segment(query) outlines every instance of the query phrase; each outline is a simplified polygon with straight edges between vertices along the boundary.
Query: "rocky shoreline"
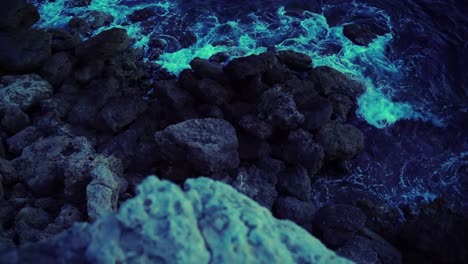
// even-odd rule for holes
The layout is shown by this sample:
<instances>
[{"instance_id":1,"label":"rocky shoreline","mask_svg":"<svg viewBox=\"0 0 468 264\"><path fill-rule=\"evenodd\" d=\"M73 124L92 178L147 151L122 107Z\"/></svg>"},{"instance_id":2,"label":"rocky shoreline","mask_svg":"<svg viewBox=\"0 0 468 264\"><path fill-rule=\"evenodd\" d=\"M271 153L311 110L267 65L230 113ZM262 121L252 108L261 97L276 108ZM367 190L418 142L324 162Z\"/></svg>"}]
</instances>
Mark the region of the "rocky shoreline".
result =
<instances>
[{"instance_id":1,"label":"rocky shoreline","mask_svg":"<svg viewBox=\"0 0 468 264\"><path fill-rule=\"evenodd\" d=\"M271 211L276 218L291 220L318 238L328 247L340 255L360 263L411 263L423 259L434 262L462 263L468 256L463 247L468 241L466 219L438 200L424 208L409 208L405 214L407 221L400 224L400 211L360 201L322 206L311 201L311 183L320 171L343 177L350 168L350 161L363 150L365 142L365 135L348 121L354 111L356 99L365 90L361 84L330 67L314 67L311 57L292 51L278 51L273 48L264 53L230 60L223 53L206 60L197 58L176 78L156 65L143 62L142 50L132 48L132 41L123 29L108 29L94 36L87 36L90 30L112 19L101 14L90 13L89 20L82 18L72 19L67 28L46 30L31 28L40 17L35 7L23 1L7 0L0 17L0 257L27 254L29 248L39 256L32 248L51 247L61 239L75 239L70 228L76 222L103 222L126 201L136 204L137 187L150 174L183 186L189 179L204 176L227 184ZM20 257L11 263L26 261Z\"/></svg>"}]
</instances>

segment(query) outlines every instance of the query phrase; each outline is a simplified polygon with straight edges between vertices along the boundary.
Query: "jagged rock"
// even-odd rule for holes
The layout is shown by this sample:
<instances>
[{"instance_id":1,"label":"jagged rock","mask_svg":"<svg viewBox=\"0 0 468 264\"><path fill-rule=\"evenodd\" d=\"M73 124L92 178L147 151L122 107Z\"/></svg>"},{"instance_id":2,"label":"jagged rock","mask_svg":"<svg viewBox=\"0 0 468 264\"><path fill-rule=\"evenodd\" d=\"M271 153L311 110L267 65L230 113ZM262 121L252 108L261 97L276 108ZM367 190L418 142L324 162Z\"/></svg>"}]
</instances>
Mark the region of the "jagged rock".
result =
<instances>
[{"instance_id":1,"label":"jagged rock","mask_svg":"<svg viewBox=\"0 0 468 264\"><path fill-rule=\"evenodd\" d=\"M303 80L296 78L292 78L285 83L283 89L286 92L292 95L296 104L299 109L309 109L311 105L314 105L317 100L318 94L316 87L316 83L312 81L307 79Z\"/></svg>"},{"instance_id":2,"label":"jagged rock","mask_svg":"<svg viewBox=\"0 0 468 264\"><path fill-rule=\"evenodd\" d=\"M332 119L342 123L346 122L348 114L353 107L354 105L350 98L344 95L340 94L330 94L328 98L332 104L333 108L333 110Z\"/></svg>"},{"instance_id":3,"label":"jagged rock","mask_svg":"<svg viewBox=\"0 0 468 264\"><path fill-rule=\"evenodd\" d=\"M99 74L103 71L104 67L104 61L99 59L97 60L93 60L81 66L74 70L74 78L77 82L81 84L85 84L89 82L93 79L99 76Z\"/></svg>"},{"instance_id":4,"label":"jagged rock","mask_svg":"<svg viewBox=\"0 0 468 264\"><path fill-rule=\"evenodd\" d=\"M6 131L7 132L11 134L15 134L27 127L29 126L30 122L29 116L20 109L16 107L12 107L7 109L4 113L4 117L1 121L1 127L5 129Z\"/></svg>"},{"instance_id":5,"label":"jagged rock","mask_svg":"<svg viewBox=\"0 0 468 264\"><path fill-rule=\"evenodd\" d=\"M272 53L263 53L259 55L252 55L245 57L237 58L230 61L228 65L223 69L232 79L237 80L241 80L254 75L260 74L268 69L272 68L277 61L276 56Z\"/></svg>"},{"instance_id":6,"label":"jagged rock","mask_svg":"<svg viewBox=\"0 0 468 264\"><path fill-rule=\"evenodd\" d=\"M28 3L24 0L3 0L2 3L2 7L0 10L0 29L5 30L28 29L40 19L39 13L33 5Z\"/></svg>"},{"instance_id":7,"label":"jagged rock","mask_svg":"<svg viewBox=\"0 0 468 264\"><path fill-rule=\"evenodd\" d=\"M190 62L190 65L192 69L199 78L204 79L202 78L207 78L215 80L222 80L226 79L224 74L223 69L221 64L214 63L197 57Z\"/></svg>"},{"instance_id":8,"label":"jagged rock","mask_svg":"<svg viewBox=\"0 0 468 264\"><path fill-rule=\"evenodd\" d=\"M264 157L256 162L256 166L262 170L268 173L273 176L274 176L281 172L285 167L284 162L280 160L269 157Z\"/></svg>"},{"instance_id":9,"label":"jagged rock","mask_svg":"<svg viewBox=\"0 0 468 264\"><path fill-rule=\"evenodd\" d=\"M313 176L322 167L324 159L324 151L321 145L316 143L313 139L313 136L308 132L302 129L298 129L291 132L288 137L288 140L282 151L281 156L284 160L291 164L300 165L304 166L307 170L310 176Z\"/></svg>"},{"instance_id":10,"label":"jagged rock","mask_svg":"<svg viewBox=\"0 0 468 264\"><path fill-rule=\"evenodd\" d=\"M88 219L92 221L96 220L100 217L104 215L112 212L116 210L117 208L118 199L121 187L116 177L110 169L104 165L100 164L94 168L91 172L91 176L93 180L88 184L86 189L87 195L87 205Z\"/></svg>"},{"instance_id":11,"label":"jagged rock","mask_svg":"<svg viewBox=\"0 0 468 264\"><path fill-rule=\"evenodd\" d=\"M15 156L19 156L24 148L28 146L40 138L40 137L44 135L34 126L29 126L18 133L7 139L7 141L8 151L15 155Z\"/></svg>"},{"instance_id":12,"label":"jagged rock","mask_svg":"<svg viewBox=\"0 0 468 264\"><path fill-rule=\"evenodd\" d=\"M269 212L227 185L204 178L186 181L184 193L176 185L150 176L138 189L139 195L124 204L117 215L112 215L99 219L93 224L77 224L71 229L46 241L21 247L3 254L0 258L5 259L7 263L24 263L33 260L37 263L56 262L106 263L127 262L218 263L269 263L273 262L286 263L351 263L345 259L338 257L316 239L291 222L274 219Z\"/></svg>"},{"instance_id":13,"label":"jagged rock","mask_svg":"<svg viewBox=\"0 0 468 264\"><path fill-rule=\"evenodd\" d=\"M91 36L94 31L102 27L110 25L114 21L114 17L112 15L102 12L93 10L88 12L87 12L82 15L78 17L74 17L70 20L68 25L72 33L79 36L83 37L87 37Z\"/></svg>"},{"instance_id":14,"label":"jagged rock","mask_svg":"<svg viewBox=\"0 0 468 264\"><path fill-rule=\"evenodd\" d=\"M302 111L304 115L305 119L303 126L306 129L310 131L318 129L324 125L329 122L333 112L333 108L332 104L329 100L320 98L310 105L307 109Z\"/></svg>"},{"instance_id":15,"label":"jagged rock","mask_svg":"<svg viewBox=\"0 0 468 264\"><path fill-rule=\"evenodd\" d=\"M68 228L72 226L75 222L80 222L85 220L85 218L78 208L68 204L66 204L61 208L59 213L57 217L55 218L54 223L59 226L63 228Z\"/></svg>"},{"instance_id":16,"label":"jagged rock","mask_svg":"<svg viewBox=\"0 0 468 264\"><path fill-rule=\"evenodd\" d=\"M293 197L287 196L278 198L276 203L275 210L275 215L281 219L286 219L290 220L299 225L308 231L312 233L312 227L313 219L315 214L318 209L315 205L309 202L302 201Z\"/></svg>"},{"instance_id":17,"label":"jagged rock","mask_svg":"<svg viewBox=\"0 0 468 264\"><path fill-rule=\"evenodd\" d=\"M192 96L185 90L179 87L179 86L175 80L164 80L155 82L155 95L164 100L169 104L169 106L175 110L184 108L188 106L189 107L193 105L194 100Z\"/></svg>"},{"instance_id":18,"label":"jagged rock","mask_svg":"<svg viewBox=\"0 0 468 264\"><path fill-rule=\"evenodd\" d=\"M262 73L262 81L267 84L269 85L282 84L286 82L287 80L291 79L295 76L294 72L289 69L285 66L281 64L275 64L269 69Z\"/></svg>"},{"instance_id":19,"label":"jagged rock","mask_svg":"<svg viewBox=\"0 0 468 264\"><path fill-rule=\"evenodd\" d=\"M127 34L126 30L117 28L106 30L91 38L79 45L75 49L75 54L79 57L83 59L93 59L106 58L118 54L126 49L130 46L131 42L130 38Z\"/></svg>"},{"instance_id":20,"label":"jagged rock","mask_svg":"<svg viewBox=\"0 0 468 264\"><path fill-rule=\"evenodd\" d=\"M362 132L354 126L347 124L343 124L332 122L322 127L318 132L316 136L317 141L322 145L325 152L326 158L330 160L350 160L358 154L364 149L364 136Z\"/></svg>"},{"instance_id":21,"label":"jagged rock","mask_svg":"<svg viewBox=\"0 0 468 264\"><path fill-rule=\"evenodd\" d=\"M44 64L41 69L40 73L42 77L55 87L59 87L72 70L72 62L70 58L67 53L63 52L59 52L51 56Z\"/></svg>"},{"instance_id":22,"label":"jagged rock","mask_svg":"<svg viewBox=\"0 0 468 264\"><path fill-rule=\"evenodd\" d=\"M289 50L284 50L286 51L281 51L277 52L277 55L278 61L295 71L306 71L312 69L312 59L307 55L303 53L293 51Z\"/></svg>"},{"instance_id":23,"label":"jagged rock","mask_svg":"<svg viewBox=\"0 0 468 264\"><path fill-rule=\"evenodd\" d=\"M323 93L327 95L332 94L342 94L354 99L363 93L365 90L364 86L360 83L354 80L342 73L333 68L326 66L321 66L314 69L315 74L317 77L321 87Z\"/></svg>"},{"instance_id":24,"label":"jagged rock","mask_svg":"<svg viewBox=\"0 0 468 264\"><path fill-rule=\"evenodd\" d=\"M146 21L151 18L157 15L157 11L153 6L149 6L144 8L136 10L128 16L128 18L131 22L135 23L139 22Z\"/></svg>"},{"instance_id":25,"label":"jagged rock","mask_svg":"<svg viewBox=\"0 0 468 264\"><path fill-rule=\"evenodd\" d=\"M311 181L306 169L299 165L300 166L288 167L287 169L280 173L278 179L279 179L278 186L280 191L285 194L290 195L298 199L303 201L307 201L310 193L312 189L311 186Z\"/></svg>"},{"instance_id":26,"label":"jagged rock","mask_svg":"<svg viewBox=\"0 0 468 264\"><path fill-rule=\"evenodd\" d=\"M272 133L272 125L264 120L260 119L254 115L250 114L244 116L240 119L238 123L241 128L251 135L252 135L260 139L264 140L270 137Z\"/></svg>"},{"instance_id":27,"label":"jagged rock","mask_svg":"<svg viewBox=\"0 0 468 264\"><path fill-rule=\"evenodd\" d=\"M70 50L76 47L80 42L80 41L79 37L73 35L67 31L63 29L50 29L49 32L51 34L52 38L51 47L53 52L58 52Z\"/></svg>"},{"instance_id":28,"label":"jagged rock","mask_svg":"<svg viewBox=\"0 0 468 264\"><path fill-rule=\"evenodd\" d=\"M113 132L117 132L134 121L139 115L147 109L147 104L143 100L139 98L135 99L129 98L116 98L118 99L113 99L108 102L99 113L99 117L103 122L101 128L112 131Z\"/></svg>"},{"instance_id":29,"label":"jagged rock","mask_svg":"<svg viewBox=\"0 0 468 264\"><path fill-rule=\"evenodd\" d=\"M0 68L8 72L12 72L14 73L19 72L32 71L39 68L42 64L51 54L51 35L47 32L35 29L31 29L26 31L10 32L0 32L0 43L2 43L0 47Z\"/></svg>"},{"instance_id":30,"label":"jagged rock","mask_svg":"<svg viewBox=\"0 0 468 264\"><path fill-rule=\"evenodd\" d=\"M280 129L287 130L291 130L301 125L304 121L304 116L299 112L295 103L291 95L283 92L278 88L274 88L265 92L261 97L260 102L257 107L257 109L261 116L268 120L276 127Z\"/></svg>"},{"instance_id":31,"label":"jagged rock","mask_svg":"<svg viewBox=\"0 0 468 264\"><path fill-rule=\"evenodd\" d=\"M46 81L34 74L29 75L9 76L3 76L0 82L0 116L7 108L18 108L24 111L28 110L31 107L38 104L42 100L51 96L53 92L52 86Z\"/></svg>"},{"instance_id":32,"label":"jagged rock","mask_svg":"<svg viewBox=\"0 0 468 264\"><path fill-rule=\"evenodd\" d=\"M360 209L352 206L339 204L334 205L328 205L318 210L314 219L314 229L321 240L323 242L328 246L332 248L340 247L353 239L356 233L362 230L366 222L366 217Z\"/></svg>"},{"instance_id":33,"label":"jagged rock","mask_svg":"<svg viewBox=\"0 0 468 264\"><path fill-rule=\"evenodd\" d=\"M356 24L348 24L343 27L343 34L355 44L357 45L364 46L368 46L376 37L377 39L377 34L371 31L367 26Z\"/></svg>"},{"instance_id":34,"label":"jagged rock","mask_svg":"<svg viewBox=\"0 0 468 264\"><path fill-rule=\"evenodd\" d=\"M213 80L205 78L205 79L200 80L194 85L196 86L190 87L193 89L187 90L190 92L202 102L208 104L217 105L219 106L229 102L232 96L232 92L224 86Z\"/></svg>"},{"instance_id":35,"label":"jagged rock","mask_svg":"<svg viewBox=\"0 0 468 264\"><path fill-rule=\"evenodd\" d=\"M232 183L232 185L235 189L249 197L261 205L267 208L271 209L278 195L275 187L278 181L276 175L270 175L264 171L260 170L254 166L250 166L248 167L242 167L238 169L236 179Z\"/></svg>"},{"instance_id":36,"label":"jagged rock","mask_svg":"<svg viewBox=\"0 0 468 264\"><path fill-rule=\"evenodd\" d=\"M237 150L238 146L238 142L235 130L229 122L220 119L205 118L207 119L194 119L182 122L168 127L162 131L155 133L155 140L163 158L170 163L183 165L187 164L200 173L215 172L227 169L236 168L239 163L239 158Z\"/></svg>"}]
</instances>

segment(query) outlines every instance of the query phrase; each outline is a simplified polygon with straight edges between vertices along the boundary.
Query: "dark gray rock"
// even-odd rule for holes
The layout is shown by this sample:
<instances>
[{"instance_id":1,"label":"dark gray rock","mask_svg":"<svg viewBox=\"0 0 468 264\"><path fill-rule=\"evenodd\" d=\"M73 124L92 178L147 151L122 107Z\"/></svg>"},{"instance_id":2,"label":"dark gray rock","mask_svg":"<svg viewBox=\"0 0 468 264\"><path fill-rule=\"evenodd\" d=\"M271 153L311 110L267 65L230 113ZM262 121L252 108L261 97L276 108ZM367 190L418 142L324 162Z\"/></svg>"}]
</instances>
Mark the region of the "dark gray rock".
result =
<instances>
[{"instance_id":1,"label":"dark gray rock","mask_svg":"<svg viewBox=\"0 0 468 264\"><path fill-rule=\"evenodd\" d=\"M346 96L341 94L332 94L328 96L328 98L332 104L333 108L333 110L332 119L342 123L346 122L348 115L350 111L354 106L354 104L349 97Z\"/></svg>"},{"instance_id":2,"label":"dark gray rock","mask_svg":"<svg viewBox=\"0 0 468 264\"><path fill-rule=\"evenodd\" d=\"M272 125L264 120L260 119L254 115L250 114L244 116L239 120L238 125L244 130L251 135L252 135L259 139L264 140L270 137L272 133Z\"/></svg>"},{"instance_id":3,"label":"dark gray rock","mask_svg":"<svg viewBox=\"0 0 468 264\"><path fill-rule=\"evenodd\" d=\"M262 73L262 81L267 84L269 85L282 84L286 82L287 80L291 79L295 76L294 72L285 66L281 64L276 64Z\"/></svg>"},{"instance_id":4,"label":"dark gray rock","mask_svg":"<svg viewBox=\"0 0 468 264\"><path fill-rule=\"evenodd\" d=\"M91 38L86 41L75 48L75 54L82 59L95 59L111 57L120 53L127 49L131 45L131 40L127 34L125 29L114 28L112 29L106 30Z\"/></svg>"},{"instance_id":5,"label":"dark gray rock","mask_svg":"<svg viewBox=\"0 0 468 264\"><path fill-rule=\"evenodd\" d=\"M277 190L276 192L277 177L266 172L261 170L254 166L247 167L242 167L238 169L236 178L232 183L232 185L235 189L249 197L263 206L267 208L271 209L278 195Z\"/></svg>"},{"instance_id":6,"label":"dark gray rock","mask_svg":"<svg viewBox=\"0 0 468 264\"><path fill-rule=\"evenodd\" d=\"M257 109L261 116L272 123L276 127L283 130L291 130L301 125L304 121L304 116L299 112L292 96L287 93L283 92L277 87L266 91L261 97L259 105L258 103Z\"/></svg>"},{"instance_id":7,"label":"dark gray rock","mask_svg":"<svg viewBox=\"0 0 468 264\"><path fill-rule=\"evenodd\" d=\"M2 3L2 7L0 10L0 30L7 30L28 29L40 19L39 13L33 5L28 3L24 0L3 0Z\"/></svg>"},{"instance_id":8,"label":"dark gray rock","mask_svg":"<svg viewBox=\"0 0 468 264\"><path fill-rule=\"evenodd\" d=\"M222 65L217 63L212 62L197 57L190 62L190 65L192 69L199 78L204 79L202 78L207 78L215 80L222 80L226 79L226 78L223 71Z\"/></svg>"},{"instance_id":9,"label":"dark gray rock","mask_svg":"<svg viewBox=\"0 0 468 264\"><path fill-rule=\"evenodd\" d=\"M0 158L0 175L2 175L2 181L4 185L12 185L19 181L19 176L11 161Z\"/></svg>"},{"instance_id":10,"label":"dark gray rock","mask_svg":"<svg viewBox=\"0 0 468 264\"><path fill-rule=\"evenodd\" d=\"M66 52L60 52L53 55L45 62L40 71L40 75L52 85L57 88L61 85L65 79L70 73L72 70L72 62L70 58Z\"/></svg>"},{"instance_id":11,"label":"dark gray rock","mask_svg":"<svg viewBox=\"0 0 468 264\"><path fill-rule=\"evenodd\" d=\"M155 138L160 153L165 160L174 164L189 165L200 173L215 172L227 169L236 168L239 164L239 158L237 150L238 146L238 141L234 127L225 120L219 119L205 118L207 119L195 119L172 125L163 130L156 133Z\"/></svg>"},{"instance_id":12,"label":"dark gray rock","mask_svg":"<svg viewBox=\"0 0 468 264\"><path fill-rule=\"evenodd\" d=\"M117 132L137 119L137 117L147 109L147 103L139 98L134 99L122 97L122 98L111 99L101 110L99 114L100 120L104 121L103 122L101 128L105 130L109 130L113 132Z\"/></svg>"},{"instance_id":13,"label":"dark gray rock","mask_svg":"<svg viewBox=\"0 0 468 264\"><path fill-rule=\"evenodd\" d=\"M326 158L330 160L349 160L353 158L361 152L364 148L364 135L360 130L353 126L349 124L343 124L332 122L322 127L318 132L316 136L318 142L322 145L325 152Z\"/></svg>"},{"instance_id":14,"label":"dark gray rock","mask_svg":"<svg viewBox=\"0 0 468 264\"><path fill-rule=\"evenodd\" d=\"M29 126L30 122L29 116L20 109L16 107L11 107L13 108L8 108L4 113L3 119L1 121L1 127L6 130L9 134L15 134L19 132L25 128Z\"/></svg>"},{"instance_id":15,"label":"dark gray rock","mask_svg":"<svg viewBox=\"0 0 468 264\"><path fill-rule=\"evenodd\" d=\"M28 225L31 227L38 229L43 229L51 222L51 218L49 214L43 210L38 208L26 207L19 211L15 218L15 222L18 222L23 221Z\"/></svg>"},{"instance_id":16,"label":"dark gray rock","mask_svg":"<svg viewBox=\"0 0 468 264\"><path fill-rule=\"evenodd\" d=\"M367 26L356 24L348 24L343 27L343 34L355 44L358 45L363 46L367 46L371 43L372 43L375 38L377 38L378 35L370 30Z\"/></svg>"},{"instance_id":17,"label":"dark gray rock","mask_svg":"<svg viewBox=\"0 0 468 264\"><path fill-rule=\"evenodd\" d=\"M72 226L75 222L81 222L85 220L85 216L81 213L79 209L71 205L67 204L61 208L59 213L57 217L55 218L54 223L64 228L68 228Z\"/></svg>"},{"instance_id":18,"label":"dark gray rock","mask_svg":"<svg viewBox=\"0 0 468 264\"><path fill-rule=\"evenodd\" d=\"M365 91L365 87L360 83L352 79L346 75L330 67L326 66L321 66L314 69L314 72L317 77L321 87L323 93L327 95L330 94L342 94L348 96L354 100Z\"/></svg>"},{"instance_id":19,"label":"dark gray rock","mask_svg":"<svg viewBox=\"0 0 468 264\"><path fill-rule=\"evenodd\" d=\"M239 143L239 156L241 160L253 161L265 157L269 156L271 152L271 148L269 144L264 140L260 140L244 133L239 132L237 135Z\"/></svg>"},{"instance_id":20,"label":"dark gray rock","mask_svg":"<svg viewBox=\"0 0 468 264\"><path fill-rule=\"evenodd\" d=\"M75 69L73 75L75 80L80 84L86 84L90 82L92 80L100 76L104 68L104 61L99 59L95 60L93 60L88 62L83 65L80 66Z\"/></svg>"},{"instance_id":21,"label":"dark gray rock","mask_svg":"<svg viewBox=\"0 0 468 264\"><path fill-rule=\"evenodd\" d=\"M68 26L70 30L73 34L81 37L82 38L90 37L94 31L104 26L108 26L114 21L114 17L112 15L99 11L93 10L84 13L83 15L73 17L69 22Z\"/></svg>"},{"instance_id":22,"label":"dark gray rock","mask_svg":"<svg viewBox=\"0 0 468 264\"><path fill-rule=\"evenodd\" d=\"M281 172L285 167L284 162L280 160L269 157L264 157L256 162L255 165L260 169L274 176Z\"/></svg>"},{"instance_id":23,"label":"dark gray rock","mask_svg":"<svg viewBox=\"0 0 468 264\"><path fill-rule=\"evenodd\" d=\"M319 171L323 164L324 158L324 151L322 147L313 140L313 136L308 132L302 129L298 129L291 132L288 137L288 141L284 147L281 155L284 160L290 164L301 165L306 168L310 176L312 176Z\"/></svg>"},{"instance_id":24,"label":"dark gray rock","mask_svg":"<svg viewBox=\"0 0 468 264\"><path fill-rule=\"evenodd\" d=\"M19 72L32 71L38 69L47 59L51 54L51 45L52 39L49 33L41 30L33 29L25 31L20 31L12 33L10 32L0 32L0 57L0 68L7 72L12 72L14 73Z\"/></svg>"},{"instance_id":25,"label":"dark gray rock","mask_svg":"<svg viewBox=\"0 0 468 264\"><path fill-rule=\"evenodd\" d=\"M206 78L197 82L196 85L189 90L194 96L204 103L208 104L217 105L219 106L228 103L232 96L232 91L226 87L211 79Z\"/></svg>"},{"instance_id":26,"label":"dark gray rock","mask_svg":"<svg viewBox=\"0 0 468 264\"><path fill-rule=\"evenodd\" d=\"M80 42L80 41L79 37L73 35L69 32L67 30L61 29L50 29L49 32L51 34L52 38L51 47L53 52L57 52L66 51L70 50L76 47Z\"/></svg>"},{"instance_id":27,"label":"dark gray rock","mask_svg":"<svg viewBox=\"0 0 468 264\"><path fill-rule=\"evenodd\" d=\"M250 55L250 56L233 59L227 66L225 66L223 70L227 73L229 77L235 80L241 80L254 75L260 74L265 71L271 68L277 61L276 56L272 53L263 53L259 55Z\"/></svg>"},{"instance_id":28,"label":"dark gray rock","mask_svg":"<svg viewBox=\"0 0 468 264\"><path fill-rule=\"evenodd\" d=\"M319 99L310 104L307 109L302 111L304 115L305 119L303 126L306 130L311 131L316 130L323 126L330 121L333 111L333 107L331 102L327 99L319 98Z\"/></svg>"},{"instance_id":29,"label":"dark gray rock","mask_svg":"<svg viewBox=\"0 0 468 264\"><path fill-rule=\"evenodd\" d=\"M185 90L181 88L175 80L163 80L155 82L154 92L157 97L167 102L170 107L175 110L182 109L186 107L190 107L194 104L194 100L190 93Z\"/></svg>"},{"instance_id":30,"label":"dark gray rock","mask_svg":"<svg viewBox=\"0 0 468 264\"><path fill-rule=\"evenodd\" d=\"M316 89L316 82L311 81L306 79L302 80L298 78L292 78L285 83L283 87L284 91L292 95L297 106L300 110L307 109L317 101L318 93Z\"/></svg>"},{"instance_id":31,"label":"dark gray rock","mask_svg":"<svg viewBox=\"0 0 468 264\"><path fill-rule=\"evenodd\" d=\"M355 238L356 233L362 230L366 222L366 216L360 209L352 206L339 204L331 204L333 205L328 205L318 210L314 219L314 229L321 240L328 246L332 248L339 248Z\"/></svg>"},{"instance_id":32,"label":"dark gray rock","mask_svg":"<svg viewBox=\"0 0 468 264\"><path fill-rule=\"evenodd\" d=\"M302 201L293 197L288 196L285 196L278 198L275 208L275 216L281 219L286 219L290 220L299 225L308 231L312 233L312 225L315 213L318 209L315 205L309 202Z\"/></svg>"},{"instance_id":33,"label":"dark gray rock","mask_svg":"<svg viewBox=\"0 0 468 264\"><path fill-rule=\"evenodd\" d=\"M42 132L38 130L35 126L29 126L18 133L7 139L7 141L8 151L12 153L13 155L18 156L20 155L23 149L31 144L43 136Z\"/></svg>"},{"instance_id":34,"label":"dark gray rock","mask_svg":"<svg viewBox=\"0 0 468 264\"><path fill-rule=\"evenodd\" d=\"M312 69L312 59L307 55L303 53L293 51L289 50L284 50L286 51L281 51L277 52L277 55L278 61L295 71L306 71Z\"/></svg>"},{"instance_id":35,"label":"dark gray rock","mask_svg":"<svg viewBox=\"0 0 468 264\"><path fill-rule=\"evenodd\" d=\"M283 172L280 173L278 177L279 181L278 185L278 189L281 193L292 196L298 199L303 201L307 201L310 193L312 189L311 186L311 182L310 177L305 168L299 165L298 166L290 167L286 168Z\"/></svg>"}]
</instances>

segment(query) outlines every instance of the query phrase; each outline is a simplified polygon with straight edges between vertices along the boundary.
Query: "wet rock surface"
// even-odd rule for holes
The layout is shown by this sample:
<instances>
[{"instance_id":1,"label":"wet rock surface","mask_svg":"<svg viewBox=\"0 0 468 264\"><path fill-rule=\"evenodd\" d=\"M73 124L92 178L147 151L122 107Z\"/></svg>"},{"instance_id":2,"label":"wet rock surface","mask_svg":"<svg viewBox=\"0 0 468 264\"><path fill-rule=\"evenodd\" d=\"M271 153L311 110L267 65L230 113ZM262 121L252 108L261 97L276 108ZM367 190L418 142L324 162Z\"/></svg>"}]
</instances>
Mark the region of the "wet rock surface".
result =
<instances>
[{"instance_id":1,"label":"wet rock surface","mask_svg":"<svg viewBox=\"0 0 468 264\"><path fill-rule=\"evenodd\" d=\"M172 260L177 257L186 258L193 252L203 262L236 259L249 260L253 257L249 250L259 251L263 262L270 262L272 257L282 257L287 262L306 262L313 255L325 263L343 260L333 255L304 230L314 234L337 253L358 263L397 263L429 258L466 263L466 254L452 254L448 245L466 245L466 219L442 206L426 210L420 215L408 215L407 221L400 222L399 209L379 210L370 205L350 201L346 204L323 203L315 199L312 184L336 169L342 178L363 149L366 137L351 121L357 98L365 89L355 79L329 67L314 67L312 59L299 52L270 50L261 54L232 59L219 54L220 60L196 58L176 79L158 66L143 62L141 52L131 47L132 41L123 29L108 29L95 36L88 35L96 28L109 24L114 18L105 13L91 12L85 16L73 18L65 28L45 31L29 28L37 21L35 8L22 1L7 0L0 14L0 39L2 43L0 50L0 258L6 255L11 263L26 262L33 259L95 262L120 261L128 257L127 262ZM186 188L184 193L176 185L152 178L145 181L135 199L136 188L147 176L155 173ZM155 9L143 9L131 15L131 21L143 21L157 13ZM163 240L173 246L151 251L142 239L154 242ZM293 221L305 229L272 219L269 209L276 217ZM141 246L144 250L139 259L131 259L130 252ZM118 247L105 242L110 236L121 242ZM202 176L228 183L234 188L206 179L193 179ZM188 240L180 241L178 230L188 235ZM75 1L78 6L88 6L91 1ZM320 254L310 250L311 244L320 248ZM79 224L69 229L75 222L89 221L94 224ZM220 205L229 205L226 211L216 211ZM142 232L144 226L150 227L155 233ZM429 236L432 229L442 231ZM287 253L275 256L280 249ZM237 234L233 228L245 230ZM257 202L262 208L239 193ZM442 240L447 247L437 245ZM433 222L440 218L444 224Z\"/></svg>"}]
</instances>

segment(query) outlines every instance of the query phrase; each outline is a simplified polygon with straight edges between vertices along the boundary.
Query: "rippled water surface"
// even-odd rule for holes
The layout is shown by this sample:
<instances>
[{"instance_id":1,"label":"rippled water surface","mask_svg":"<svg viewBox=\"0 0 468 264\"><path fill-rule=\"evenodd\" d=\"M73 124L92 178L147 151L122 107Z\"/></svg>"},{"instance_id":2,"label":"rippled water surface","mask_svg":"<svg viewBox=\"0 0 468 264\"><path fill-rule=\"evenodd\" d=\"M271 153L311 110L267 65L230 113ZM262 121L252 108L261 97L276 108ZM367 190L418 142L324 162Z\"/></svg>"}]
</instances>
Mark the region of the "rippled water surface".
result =
<instances>
[{"instance_id":1,"label":"rippled water surface","mask_svg":"<svg viewBox=\"0 0 468 264\"><path fill-rule=\"evenodd\" d=\"M441 195L460 208L468 211L468 90L467 84L468 58L467 4L462 1L391 1L387 0L349 1L287 1L228 1L94 0L88 8L70 8L67 0L46 1L38 0L42 19L39 27L64 26L72 16L95 10L111 14L116 18L112 26L124 27L136 41L134 45L146 49L147 60L152 61L154 51L147 47L151 35L164 39L164 53L154 61L176 75L185 68L194 57L208 58L219 52L227 52L233 57L260 53L273 46L279 49L292 49L312 56L315 66L328 65L353 76L365 84L367 91L359 100L354 123L364 131L366 136L366 151L355 161L352 174L344 179L323 176L314 183L317 199L324 201L332 196L337 200L364 197L389 201L394 204L428 201ZM366 47L355 45L343 35L343 26L351 23L366 24L380 35ZM127 16L143 7L152 7L157 10L155 16L145 22L129 23Z\"/></svg>"}]
</instances>

